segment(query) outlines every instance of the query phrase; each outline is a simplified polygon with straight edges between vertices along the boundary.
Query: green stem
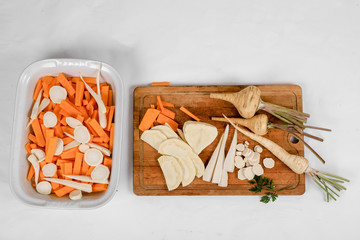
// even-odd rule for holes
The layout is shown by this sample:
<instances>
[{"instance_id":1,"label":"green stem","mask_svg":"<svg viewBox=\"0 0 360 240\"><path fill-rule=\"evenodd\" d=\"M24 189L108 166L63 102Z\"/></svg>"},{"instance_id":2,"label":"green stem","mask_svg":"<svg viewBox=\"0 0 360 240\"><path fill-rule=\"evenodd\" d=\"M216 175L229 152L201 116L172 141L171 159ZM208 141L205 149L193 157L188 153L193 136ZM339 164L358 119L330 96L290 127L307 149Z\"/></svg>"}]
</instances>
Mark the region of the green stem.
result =
<instances>
[{"instance_id":1,"label":"green stem","mask_svg":"<svg viewBox=\"0 0 360 240\"><path fill-rule=\"evenodd\" d=\"M340 184L336 182L331 179L324 176L320 174L317 174L317 176L318 176L322 179L330 183L331 185L336 186L343 189L344 190L346 190L346 188Z\"/></svg>"},{"instance_id":2,"label":"green stem","mask_svg":"<svg viewBox=\"0 0 360 240\"><path fill-rule=\"evenodd\" d=\"M314 182L320 187L328 194L336 201L336 198L323 187L320 182L317 181L314 177L310 175Z\"/></svg>"},{"instance_id":3,"label":"green stem","mask_svg":"<svg viewBox=\"0 0 360 240\"><path fill-rule=\"evenodd\" d=\"M323 175L329 176L335 178L340 179L347 182L349 182L351 181L347 179L333 174L328 173L321 171L317 171Z\"/></svg>"}]
</instances>

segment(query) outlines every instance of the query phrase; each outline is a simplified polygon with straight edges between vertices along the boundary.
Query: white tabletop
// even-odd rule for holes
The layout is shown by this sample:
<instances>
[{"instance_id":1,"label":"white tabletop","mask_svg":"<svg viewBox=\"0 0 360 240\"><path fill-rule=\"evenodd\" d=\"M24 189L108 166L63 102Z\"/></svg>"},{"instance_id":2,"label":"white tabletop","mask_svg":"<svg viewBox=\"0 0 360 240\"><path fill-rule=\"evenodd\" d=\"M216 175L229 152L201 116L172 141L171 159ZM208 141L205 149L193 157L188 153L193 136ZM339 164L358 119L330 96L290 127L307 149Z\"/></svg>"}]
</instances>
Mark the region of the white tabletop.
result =
<instances>
[{"instance_id":1,"label":"white tabletop","mask_svg":"<svg viewBox=\"0 0 360 240\"><path fill-rule=\"evenodd\" d=\"M360 129L357 117L360 117L360 47L360 4L356 1L323 0L319 1L230 1L193 0L189 1L63 1L0 1L0 101L2 112L0 119L0 239L74 239L78 236L82 239L250 239L258 238L283 239L313 239L317 236L323 239L354 239L358 232L360 205L359 177L356 173L360 168L358 156ZM347 189L336 202L326 203L323 194L315 184L306 178L306 193L301 196L282 196L274 203L264 204L259 202L259 197L241 196L226 196L137 197L132 190L132 91L136 86L147 85L153 81L169 81L173 84L269 84L290 83L302 85L303 90L304 110L311 114L309 124L333 128L333 133L309 131L325 138L325 142L307 141L328 161L324 167L309 151L305 153L313 166L351 179ZM121 73L125 82L125 120L124 143L121 161L121 175L117 193L110 203L100 209L79 211L45 210L24 205L13 196L8 185L8 174L11 132L17 79L27 65L37 60L60 57L94 59L109 63Z\"/></svg>"}]
</instances>

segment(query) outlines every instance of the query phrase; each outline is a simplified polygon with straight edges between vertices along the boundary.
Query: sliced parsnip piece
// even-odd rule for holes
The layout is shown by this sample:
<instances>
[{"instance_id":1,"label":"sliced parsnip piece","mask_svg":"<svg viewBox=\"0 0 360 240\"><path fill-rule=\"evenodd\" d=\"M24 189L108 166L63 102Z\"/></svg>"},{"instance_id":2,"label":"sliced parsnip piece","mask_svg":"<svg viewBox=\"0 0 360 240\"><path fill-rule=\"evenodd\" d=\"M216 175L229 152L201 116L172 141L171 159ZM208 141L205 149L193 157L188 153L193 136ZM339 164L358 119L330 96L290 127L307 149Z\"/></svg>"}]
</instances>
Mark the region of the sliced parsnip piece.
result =
<instances>
[{"instance_id":1,"label":"sliced parsnip piece","mask_svg":"<svg viewBox=\"0 0 360 240\"><path fill-rule=\"evenodd\" d=\"M182 181L182 170L180 165L176 158L171 156L162 156L157 159L159 163L165 178L166 184L169 191L171 191L175 189L179 186Z\"/></svg>"},{"instance_id":2,"label":"sliced parsnip piece","mask_svg":"<svg viewBox=\"0 0 360 240\"><path fill-rule=\"evenodd\" d=\"M48 128L52 128L52 127L56 126L58 120L56 115L53 112L49 111L44 114L43 119L44 126Z\"/></svg>"},{"instance_id":3,"label":"sliced parsnip piece","mask_svg":"<svg viewBox=\"0 0 360 240\"><path fill-rule=\"evenodd\" d=\"M109 184L109 182L106 178L106 180L93 180L91 177L83 175L64 175L62 176L70 178L72 179L81 181L94 183Z\"/></svg>"},{"instance_id":4,"label":"sliced parsnip piece","mask_svg":"<svg viewBox=\"0 0 360 240\"><path fill-rule=\"evenodd\" d=\"M260 153L262 153L263 150L261 146L257 145L254 147L254 151Z\"/></svg>"},{"instance_id":5,"label":"sliced parsnip piece","mask_svg":"<svg viewBox=\"0 0 360 240\"><path fill-rule=\"evenodd\" d=\"M86 150L84 154L84 161L90 166L96 166L100 164L103 160L103 155L100 151L96 149L91 149Z\"/></svg>"},{"instance_id":6,"label":"sliced parsnip piece","mask_svg":"<svg viewBox=\"0 0 360 240\"><path fill-rule=\"evenodd\" d=\"M72 200L80 200L82 198L82 194L81 190L77 190L79 189L75 190L74 189L71 193L70 191L69 198Z\"/></svg>"},{"instance_id":7,"label":"sliced parsnip piece","mask_svg":"<svg viewBox=\"0 0 360 240\"><path fill-rule=\"evenodd\" d=\"M71 187L77 189L82 190L80 191L88 192L88 193L92 192L92 186L89 184L76 182L69 180L54 178L44 178L44 180L60 184Z\"/></svg>"},{"instance_id":8,"label":"sliced parsnip piece","mask_svg":"<svg viewBox=\"0 0 360 240\"><path fill-rule=\"evenodd\" d=\"M228 173L226 169L224 168L222 172L221 179L219 183L218 184L219 187L227 187L228 185Z\"/></svg>"},{"instance_id":9,"label":"sliced parsnip piece","mask_svg":"<svg viewBox=\"0 0 360 240\"><path fill-rule=\"evenodd\" d=\"M161 131L157 130L153 130L149 129L151 130L145 130L142 134L140 138L145 142L147 143L155 149L158 150L161 143L167 139L167 138Z\"/></svg>"},{"instance_id":10,"label":"sliced parsnip piece","mask_svg":"<svg viewBox=\"0 0 360 240\"><path fill-rule=\"evenodd\" d=\"M242 152L242 154L244 157L248 157L253 151L250 149L246 147L245 148Z\"/></svg>"},{"instance_id":11,"label":"sliced parsnip piece","mask_svg":"<svg viewBox=\"0 0 360 240\"><path fill-rule=\"evenodd\" d=\"M244 172L243 173L245 177L249 180L253 179L255 175L254 174L252 170L252 167L245 167L247 168L242 168L245 170L243 170Z\"/></svg>"},{"instance_id":12,"label":"sliced parsnip piece","mask_svg":"<svg viewBox=\"0 0 360 240\"><path fill-rule=\"evenodd\" d=\"M58 137L57 142L54 155L57 156L59 155L63 152L64 146L63 140L60 138L59 139Z\"/></svg>"},{"instance_id":13,"label":"sliced parsnip piece","mask_svg":"<svg viewBox=\"0 0 360 240\"><path fill-rule=\"evenodd\" d=\"M192 148L190 153L189 151L189 156L193 162L196 169L196 176L199 178L203 176L205 170L205 166L203 162L199 156L192 151Z\"/></svg>"},{"instance_id":14,"label":"sliced parsnip piece","mask_svg":"<svg viewBox=\"0 0 360 240\"><path fill-rule=\"evenodd\" d=\"M40 182L36 185L36 189L38 193L46 195L50 194L52 189L52 185L48 182L46 181L42 181Z\"/></svg>"},{"instance_id":15,"label":"sliced parsnip piece","mask_svg":"<svg viewBox=\"0 0 360 240\"><path fill-rule=\"evenodd\" d=\"M234 133L234 135L229 149L224 162L224 169L228 172L233 172L235 167L235 155L236 151L237 135L237 130L235 130Z\"/></svg>"},{"instance_id":16,"label":"sliced parsnip piece","mask_svg":"<svg viewBox=\"0 0 360 240\"><path fill-rule=\"evenodd\" d=\"M251 149L249 152L250 154L245 156L244 160L247 162L251 161L251 159L252 161L255 156L255 151L254 153Z\"/></svg>"},{"instance_id":17,"label":"sliced parsnip piece","mask_svg":"<svg viewBox=\"0 0 360 240\"><path fill-rule=\"evenodd\" d=\"M28 159L28 160L32 165L34 169L35 181L36 186L38 184L39 174L40 168L39 163L37 159L34 154L30 154L27 159Z\"/></svg>"},{"instance_id":18,"label":"sliced parsnip piece","mask_svg":"<svg viewBox=\"0 0 360 240\"><path fill-rule=\"evenodd\" d=\"M153 130L158 130L162 133L168 138L179 138L179 136L175 133L173 129L167 125L157 125L150 129Z\"/></svg>"},{"instance_id":19,"label":"sliced parsnip piece","mask_svg":"<svg viewBox=\"0 0 360 240\"><path fill-rule=\"evenodd\" d=\"M164 141L160 144L158 152L161 154L168 155L175 157L179 162L181 166L182 170L182 186L184 187L188 185L194 180L196 173L196 169L192 159L189 157L188 148L192 149L189 146L179 139L171 138L173 139L168 139Z\"/></svg>"},{"instance_id":20,"label":"sliced parsnip piece","mask_svg":"<svg viewBox=\"0 0 360 240\"><path fill-rule=\"evenodd\" d=\"M202 150L212 143L215 139L217 136L218 132L216 127L210 124L202 122L192 121L188 121L184 123L183 130L185 138L188 144L189 144L196 154L200 154Z\"/></svg>"},{"instance_id":21,"label":"sliced parsnip piece","mask_svg":"<svg viewBox=\"0 0 360 240\"><path fill-rule=\"evenodd\" d=\"M97 181L104 181L108 179L110 174L110 172L109 168L104 165L100 164L96 166L91 173L91 176L92 180Z\"/></svg>"},{"instance_id":22,"label":"sliced parsnip piece","mask_svg":"<svg viewBox=\"0 0 360 240\"><path fill-rule=\"evenodd\" d=\"M275 166L275 161L271 158L265 158L264 160L263 158L263 163L264 167L271 169L272 168Z\"/></svg>"},{"instance_id":23,"label":"sliced parsnip piece","mask_svg":"<svg viewBox=\"0 0 360 240\"><path fill-rule=\"evenodd\" d=\"M30 126L34 119L36 119L39 113L39 107L42 94L43 90L42 87L35 102L33 106L32 111L30 117L30 119L26 127L26 129Z\"/></svg>"},{"instance_id":24,"label":"sliced parsnip piece","mask_svg":"<svg viewBox=\"0 0 360 240\"><path fill-rule=\"evenodd\" d=\"M88 129L84 126L76 126L74 130L74 136L75 140L79 142L80 143L88 143L90 141L91 137Z\"/></svg>"},{"instance_id":25,"label":"sliced parsnip piece","mask_svg":"<svg viewBox=\"0 0 360 240\"><path fill-rule=\"evenodd\" d=\"M182 140L186 143L188 142L186 140L184 134L182 130L178 128L177 130L178 134Z\"/></svg>"},{"instance_id":26,"label":"sliced parsnip piece","mask_svg":"<svg viewBox=\"0 0 360 240\"><path fill-rule=\"evenodd\" d=\"M104 147L94 143L87 143L87 144L89 147L97 149L103 153L104 155L109 157L111 155L111 151L108 149Z\"/></svg>"},{"instance_id":27,"label":"sliced parsnip piece","mask_svg":"<svg viewBox=\"0 0 360 240\"><path fill-rule=\"evenodd\" d=\"M237 143L236 150L241 152L245 150L245 145L241 143L239 143L238 145Z\"/></svg>"},{"instance_id":28,"label":"sliced parsnip piece","mask_svg":"<svg viewBox=\"0 0 360 240\"><path fill-rule=\"evenodd\" d=\"M60 86L54 86L50 88L49 93L49 94L51 101L57 104L60 104L62 100L65 100L67 96L67 93L66 89Z\"/></svg>"},{"instance_id":29,"label":"sliced parsnip piece","mask_svg":"<svg viewBox=\"0 0 360 240\"><path fill-rule=\"evenodd\" d=\"M57 172L57 166L53 163L49 163L45 165L42 168L43 175L46 177L53 177Z\"/></svg>"},{"instance_id":30,"label":"sliced parsnip piece","mask_svg":"<svg viewBox=\"0 0 360 240\"><path fill-rule=\"evenodd\" d=\"M32 148L31 153L34 154L37 159L39 163L43 161L43 159L44 161L46 156L45 153L42 149L33 149Z\"/></svg>"},{"instance_id":31,"label":"sliced parsnip piece","mask_svg":"<svg viewBox=\"0 0 360 240\"><path fill-rule=\"evenodd\" d=\"M84 152L90 148L88 144L80 144L78 147L79 151L83 153L86 153Z\"/></svg>"},{"instance_id":32,"label":"sliced parsnip piece","mask_svg":"<svg viewBox=\"0 0 360 240\"><path fill-rule=\"evenodd\" d=\"M63 147L63 151L66 151L72 148L77 147L81 144L77 141L75 140L69 143Z\"/></svg>"},{"instance_id":33,"label":"sliced parsnip piece","mask_svg":"<svg viewBox=\"0 0 360 240\"><path fill-rule=\"evenodd\" d=\"M236 156L235 159L235 166L240 169L241 168L245 167L245 162L241 156Z\"/></svg>"},{"instance_id":34,"label":"sliced parsnip piece","mask_svg":"<svg viewBox=\"0 0 360 240\"><path fill-rule=\"evenodd\" d=\"M249 161L250 164L253 165L259 164L260 160L260 154L258 152L254 152L253 156Z\"/></svg>"},{"instance_id":35,"label":"sliced parsnip piece","mask_svg":"<svg viewBox=\"0 0 360 240\"><path fill-rule=\"evenodd\" d=\"M80 79L83 81L86 88L95 100L98 106L99 112L106 113L106 107L103 102L101 98L102 97L97 94L97 92L96 94L93 90L84 80L80 72L79 76L80 74Z\"/></svg>"},{"instance_id":36,"label":"sliced parsnip piece","mask_svg":"<svg viewBox=\"0 0 360 240\"><path fill-rule=\"evenodd\" d=\"M104 129L106 128L107 124L106 112L104 113L103 113L99 111L98 110L99 118L99 122L100 126Z\"/></svg>"},{"instance_id":37,"label":"sliced parsnip piece","mask_svg":"<svg viewBox=\"0 0 360 240\"><path fill-rule=\"evenodd\" d=\"M72 128L76 128L78 126L82 126L83 124L78 119L71 117L66 117L65 120L69 127L70 126Z\"/></svg>"},{"instance_id":38,"label":"sliced parsnip piece","mask_svg":"<svg viewBox=\"0 0 360 240\"><path fill-rule=\"evenodd\" d=\"M238 179L243 180L247 179L246 178L244 175L244 168L240 168L242 169L239 169L238 174Z\"/></svg>"},{"instance_id":39,"label":"sliced parsnip piece","mask_svg":"<svg viewBox=\"0 0 360 240\"><path fill-rule=\"evenodd\" d=\"M227 125L224 132L224 138L221 145L219 152L219 154L215 168L212 180L212 183L219 183L221 179L221 175L224 163L225 155L225 147L228 136L229 130L229 125Z\"/></svg>"},{"instance_id":40,"label":"sliced parsnip piece","mask_svg":"<svg viewBox=\"0 0 360 240\"><path fill-rule=\"evenodd\" d=\"M236 151L236 156L242 156L242 152L240 151Z\"/></svg>"},{"instance_id":41,"label":"sliced parsnip piece","mask_svg":"<svg viewBox=\"0 0 360 240\"><path fill-rule=\"evenodd\" d=\"M247 141L245 141L244 144L247 148L249 146L249 142Z\"/></svg>"},{"instance_id":42,"label":"sliced parsnip piece","mask_svg":"<svg viewBox=\"0 0 360 240\"><path fill-rule=\"evenodd\" d=\"M255 175L259 176L263 174L264 172L264 170L260 164L256 164L252 166L252 170Z\"/></svg>"},{"instance_id":43,"label":"sliced parsnip piece","mask_svg":"<svg viewBox=\"0 0 360 240\"><path fill-rule=\"evenodd\" d=\"M105 112L101 111L98 111L99 121L100 125L102 128L106 128L107 124L106 114L106 110L105 108ZM97 94L100 98L102 102L101 94L100 85L101 72L102 64L102 63L100 63L96 79L97 87Z\"/></svg>"},{"instance_id":44,"label":"sliced parsnip piece","mask_svg":"<svg viewBox=\"0 0 360 240\"><path fill-rule=\"evenodd\" d=\"M213 152L213 153L205 169L205 171L203 177L203 181L205 181L210 182L212 178L216 163L219 155L220 147L224 138L224 134L222 134L220 141L219 141L217 146Z\"/></svg>"},{"instance_id":45,"label":"sliced parsnip piece","mask_svg":"<svg viewBox=\"0 0 360 240\"><path fill-rule=\"evenodd\" d=\"M50 103L50 99L48 98L44 98L41 102L39 106L38 114L44 110Z\"/></svg>"}]
</instances>

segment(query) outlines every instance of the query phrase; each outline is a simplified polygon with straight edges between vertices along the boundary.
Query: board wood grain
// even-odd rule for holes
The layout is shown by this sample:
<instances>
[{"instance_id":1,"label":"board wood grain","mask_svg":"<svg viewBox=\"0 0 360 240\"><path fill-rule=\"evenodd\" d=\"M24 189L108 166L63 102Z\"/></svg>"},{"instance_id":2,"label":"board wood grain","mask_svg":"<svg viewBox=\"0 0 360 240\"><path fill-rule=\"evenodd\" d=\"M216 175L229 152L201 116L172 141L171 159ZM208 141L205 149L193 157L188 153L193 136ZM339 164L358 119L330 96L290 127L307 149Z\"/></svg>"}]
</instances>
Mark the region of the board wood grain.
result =
<instances>
[{"instance_id":1,"label":"board wood grain","mask_svg":"<svg viewBox=\"0 0 360 240\"><path fill-rule=\"evenodd\" d=\"M217 127L219 133L215 141L202 151L199 155L206 165L222 134L225 128L226 123L212 121L211 117L225 115L229 117L238 117L239 115L235 107L230 103L221 100L209 98L209 94L215 92L236 92L247 86L176 86L160 87L150 86L148 87L137 87L134 91L133 144L133 190L136 195L256 195L249 191L250 185L247 180L239 180L237 177L237 168L233 173L229 173L229 183L227 188L218 187L216 184L206 182L201 179L197 178L189 185L185 187L179 186L176 190L170 191L167 190L166 183L157 160L160 155L157 151L147 144L140 140L141 131L138 128L140 121L151 104L156 104L156 96L159 95L165 101L175 103L175 108L170 109L176 113L175 119L179 124L179 128L182 128L184 122L192 119L178 109L183 105L203 121L211 124ZM283 195L302 195L305 191L305 174L299 175L293 172L266 149L265 148L260 158L272 157L275 161L275 167L271 169L264 168L265 172L263 176L269 177L273 179L277 187L284 187L288 185L293 185L290 189L280 192ZM302 111L302 89L297 85L264 85L258 86L261 90L261 98L265 101L295 109ZM293 143L290 140L290 135L283 131L271 128L265 137L270 139L277 143L290 153L304 156L304 147L301 142ZM250 144L250 149L258 144L240 133L238 133L238 142L244 142L246 139ZM225 150L227 153L235 129L231 127ZM270 122L274 122L281 123L278 119L268 114Z\"/></svg>"}]
</instances>

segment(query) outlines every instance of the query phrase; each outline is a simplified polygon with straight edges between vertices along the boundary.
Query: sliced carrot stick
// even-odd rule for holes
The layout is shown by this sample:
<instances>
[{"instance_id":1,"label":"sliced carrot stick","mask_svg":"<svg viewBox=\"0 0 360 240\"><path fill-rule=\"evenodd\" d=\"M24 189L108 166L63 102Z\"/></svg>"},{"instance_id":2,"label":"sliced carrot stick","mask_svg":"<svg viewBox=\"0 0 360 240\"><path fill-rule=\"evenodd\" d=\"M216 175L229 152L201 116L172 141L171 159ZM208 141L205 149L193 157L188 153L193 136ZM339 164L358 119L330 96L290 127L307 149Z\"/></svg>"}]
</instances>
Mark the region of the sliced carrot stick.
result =
<instances>
[{"instance_id":1,"label":"sliced carrot stick","mask_svg":"<svg viewBox=\"0 0 360 240\"><path fill-rule=\"evenodd\" d=\"M108 116L107 125L105 129L106 131L110 131L111 123L113 122L113 118L115 109L115 106L111 106L108 112L109 112Z\"/></svg>"},{"instance_id":2,"label":"sliced carrot stick","mask_svg":"<svg viewBox=\"0 0 360 240\"><path fill-rule=\"evenodd\" d=\"M36 141L36 137L32 134L31 133L28 135L28 139L32 142L36 144L37 142Z\"/></svg>"},{"instance_id":3,"label":"sliced carrot stick","mask_svg":"<svg viewBox=\"0 0 360 240\"><path fill-rule=\"evenodd\" d=\"M94 137L92 140L92 142L96 143L100 143L104 140L100 137Z\"/></svg>"},{"instance_id":4,"label":"sliced carrot stick","mask_svg":"<svg viewBox=\"0 0 360 240\"><path fill-rule=\"evenodd\" d=\"M60 121L60 122L63 126L67 126L66 118L67 117L63 116Z\"/></svg>"},{"instance_id":5,"label":"sliced carrot stick","mask_svg":"<svg viewBox=\"0 0 360 240\"><path fill-rule=\"evenodd\" d=\"M87 100L89 102L91 98L91 96L89 92L88 91L84 91L85 100Z\"/></svg>"},{"instance_id":6,"label":"sliced carrot stick","mask_svg":"<svg viewBox=\"0 0 360 240\"><path fill-rule=\"evenodd\" d=\"M39 120L36 117L36 120L35 118L31 124L33 130L35 134L37 143L40 147L44 147L45 145L45 141L44 136L42 130L40 126Z\"/></svg>"},{"instance_id":7,"label":"sliced carrot stick","mask_svg":"<svg viewBox=\"0 0 360 240\"><path fill-rule=\"evenodd\" d=\"M63 139L62 137L63 144L66 145L73 141L74 140L70 137L64 137Z\"/></svg>"},{"instance_id":8,"label":"sliced carrot stick","mask_svg":"<svg viewBox=\"0 0 360 240\"><path fill-rule=\"evenodd\" d=\"M152 103L150 106L151 109L155 109L155 107Z\"/></svg>"},{"instance_id":9,"label":"sliced carrot stick","mask_svg":"<svg viewBox=\"0 0 360 240\"><path fill-rule=\"evenodd\" d=\"M45 152L45 162L49 163L52 162L55 151L56 146L58 137L50 137L48 142L47 144L47 148Z\"/></svg>"},{"instance_id":10,"label":"sliced carrot stick","mask_svg":"<svg viewBox=\"0 0 360 240\"><path fill-rule=\"evenodd\" d=\"M96 77L83 77L84 81L88 84L96 84Z\"/></svg>"},{"instance_id":11,"label":"sliced carrot stick","mask_svg":"<svg viewBox=\"0 0 360 240\"><path fill-rule=\"evenodd\" d=\"M90 166L85 174L87 176L91 176L91 172L94 170L95 166Z\"/></svg>"},{"instance_id":12,"label":"sliced carrot stick","mask_svg":"<svg viewBox=\"0 0 360 240\"><path fill-rule=\"evenodd\" d=\"M83 160L82 162L81 175L85 175L90 166Z\"/></svg>"},{"instance_id":13,"label":"sliced carrot stick","mask_svg":"<svg viewBox=\"0 0 360 240\"><path fill-rule=\"evenodd\" d=\"M170 86L170 82L152 82L151 86Z\"/></svg>"},{"instance_id":14,"label":"sliced carrot stick","mask_svg":"<svg viewBox=\"0 0 360 240\"><path fill-rule=\"evenodd\" d=\"M39 79L35 87L35 89L33 95L33 100L35 101L37 98L42 87L42 79Z\"/></svg>"},{"instance_id":15,"label":"sliced carrot stick","mask_svg":"<svg viewBox=\"0 0 360 240\"><path fill-rule=\"evenodd\" d=\"M184 112L186 114L192 118L197 121L199 121L201 120L197 117L184 107L182 107L184 106L180 107L180 110Z\"/></svg>"},{"instance_id":16,"label":"sliced carrot stick","mask_svg":"<svg viewBox=\"0 0 360 240\"><path fill-rule=\"evenodd\" d=\"M53 191L56 191L59 187L60 185L57 183L51 182L52 187ZM58 175L56 174L52 177L54 178L58 178Z\"/></svg>"},{"instance_id":17,"label":"sliced carrot stick","mask_svg":"<svg viewBox=\"0 0 360 240\"><path fill-rule=\"evenodd\" d=\"M71 115L71 116L75 118L76 116L80 114L81 116L82 114L76 107L76 106L69 101L67 100L62 100L60 104L60 107L65 111Z\"/></svg>"},{"instance_id":18,"label":"sliced carrot stick","mask_svg":"<svg viewBox=\"0 0 360 240\"><path fill-rule=\"evenodd\" d=\"M148 130L151 126L151 125L156 119L160 113L160 111L155 109L150 109L152 108L148 109L147 110L139 126L139 129L142 131Z\"/></svg>"},{"instance_id":19,"label":"sliced carrot stick","mask_svg":"<svg viewBox=\"0 0 360 240\"><path fill-rule=\"evenodd\" d=\"M43 121L43 117L45 113L43 112L41 112L41 114L40 112L38 116L39 120Z\"/></svg>"},{"instance_id":20,"label":"sliced carrot stick","mask_svg":"<svg viewBox=\"0 0 360 240\"><path fill-rule=\"evenodd\" d=\"M56 162L56 165L61 167L64 163L72 163L75 161L71 160L58 159Z\"/></svg>"},{"instance_id":21,"label":"sliced carrot stick","mask_svg":"<svg viewBox=\"0 0 360 240\"><path fill-rule=\"evenodd\" d=\"M98 110L94 110L92 116L90 117L97 120L95 121L99 121L98 116Z\"/></svg>"},{"instance_id":22,"label":"sliced carrot stick","mask_svg":"<svg viewBox=\"0 0 360 240\"><path fill-rule=\"evenodd\" d=\"M172 111L166 108L164 108L163 111L161 111L162 114L172 119L175 119L175 112Z\"/></svg>"},{"instance_id":23,"label":"sliced carrot stick","mask_svg":"<svg viewBox=\"0 0 360 240\"><path fill-rule=\"evenodd\" d=\"M48 143L49 143L50 138L53 137L54 137L55 130L53 129L46 129L45 132L45 142ZM45 151L46 151L48 144L46 144L45 147Z\"/></svg>"},{"instance_id":24,"label":"sliced carrot stick","mask_svg":"<svg viewBox=\"0 0 360 240\"><path fill-rule=\"evenodd\" d=\"M162 105L165 107L174 107L176 106L172 103L164 101L162 101ZM157 105L159 105L159 103L157 100Z\"/></svg>"},{"instance_id":25,"label":"sliced carrot stick","mask_svg":"<svg viewBox=\"0 0 360 240\"><path fill-rule=\"evenodd\" d=\"M99 136L103 138L104 142L108 142L110 139L109 137L100 125L95 119L91 119L89 122L89 124L94 130L98 135Z\"/></svg>"},{"instance_id":26,"label":"sliced carrot stick","mask_svg":"<svg viewBox=\"0 0 360 240\"><path fill-rule=\"evenodd\" d=\"M82 101L82 105L85 106L89 105L88 104L88 100L84 99Z\"/></svg>"},{"instance_id":27,"label":"sliced carrot stick","mask_svg":"<svg viewBox=\"0 0 360 240\"><path fill-rule=\"evenodd\" d=\"M157 100L158 106L159 106L161 111L164 111L164 107L162 103L161 98L160 96L157 96Z\"/></svg>"},{"instance_id":28,"label":"sliced carrot stick","mask_svg":"<svg viewBox=\"0 0 360 240\"><path fill-rule=\"evenodd\" d=\"M42 78L42 86L44 91L43 94L44 97L49 98L49 91L52 86L55 85L56 81L55 81L54 77L50 76L46 76Z\"/></svg>"},{"instance_id":29,"label":"sliced carrot stick","mask_svg":"<svg viewBox=\"0 0 360 240\"><path fill-rule=\"evenodd\" d=\"M88 129L92 135L99 137L99 136L91 126L89 123L91 120L91 118L87 118L84 122L85 125Z\"/></svg>"},{"instance_id":30,"label":"sliced carrot stick","mask_svg":"<svg viewBox=\"0 0 360 240\"><path fill-rule=\"evenodd\" d=\"M35 172L33 166L31 165L28 172L27 179L29 182L31 180L34 175Z\"/></svg>"},{"instance_id":31,"label":"sliced carrot stick","mask_svg":"<svg viewBox=\"0 0 360 240\"><path fill-rule=\"evenodd\" d=\"M68 113L68 112L63 109L61 109L59 113L61 116L66 117L72 117L72 115Z\"/></svg>"},{"instance_id":32,"label":"sliced carrot stick","mask_svg":"<svg viewBox=\"0 0 360 240\"><path fill-rule=\"evenodd\" d=\"M53 129L54 129L54 133L56 137L61 138L65 137L64 136L64 135L59 122L58 123Z\"/></svg>"},{"instance_id":33,"label":"sliced carrot stick","mask_svg":"<svg viewBox=\"0 0 360 240\"><path fill-rule=\"evenodd\" d=\"M44 161L41 161L39 164L41 168L45 165L48 164Z\"/></svg>"},{"instance_id":34,"label":"sliced carrot stick","mask_svg":"<svg viewBox=\"0 0 360 240\"><path fill-rule=\"evenodd\" d=\"M60 117L59 111L60 112L62 108L61 109L60 105L56 104L56 106L54 108L53 112L56 116L57 114L58 120Z\"/></svg>"},{"instance_id":35,"label":"sliced carrot stick","mask_svg":"<svg viewBox=\"0 0 360 240\"><path fill-rule=\"evenodd\" d=\"M104 163L103 164L109 168L110 169L111 169L112 163L112 158L108 157L105 156L104 159Z\"/></svg>"},{"instance_id":36,"label":"sliced carrot stick","mask_svg":"<svg viewBox=\"0 0 360 240\"><path fill-rule=\"evenodd\" d=\"M110 131L110 135L109 148L111 152L113 150L114 134L115 129L115 125L113 122L111 125Z\"/></svg>"},{"instance_id":37,"label":"sliced carrot stick","mask_svg":"<svg viewBox=\"0 0 360 240\"><path fill-rule=\"evenodd\" d=\"M112 106L113 104L113 90L109 90L108 101L108 106Z\"/></svg>"},{"instance_id":38,"label":"sliced carrot stick","mask_svg":"<svg viewBox=\"0 0 360 240\"><path fill-rule=\"evenodd\" d=\"M60 157L63 159L75 159L76 155L76 152L78 152L78 148L77 147L73 147L75 148L72 148L68 150L67 150L60 154Z\"/></svg>"},{"instance_id":39,"label":"sliced carrot stick","mask_svg":"<svg viewBox=\"0 0 360 240\"><path fill-rule=\"evenodd\" d=\"M72 175L73 171L73 163L71 162L67 162L69 163L65 163L61 166L63 166L63 171L62 171L64 175ZM70 178L66 178L65 176L65 179L71 180Z\"/></svg>"},{"instance_id":40,"label":"sliced carrot stick","mask_svg":"<svg viewBox=\"0 0 360 240\"><path fill-rule=\"evenodd\" d=\"M59 188L54 191L54 193L55 193L57 197L62 197L66 195L67 194L68 194L74 190L76 189L66 186Z\"/></svg>"},{"instance_id":41,"label":"sliced carrot stick","mask_svg":"<svg viewBox=\"0 0 360 240\"><path fill-rule=\"evenodd\" d=\"M93 184L92 187L92 192L97 192L106 191L108 187L108 184L104 184L96 183L97 184Z\"/></svg>"},{"instance_id":42,"label":"sliced carrot stick","mask_svg":"<svg viewBox=\"0 0 360 240\"><path fill-rule=\"evenodd\" d=\"M109 86L102 86L101 89L101 94L102 102L103 100L105 106L108 106L109 90Z\"/></svg>"},{"instance_id":43,"label":"sliced carrot stick","mask_svg":"<svg viewBox=\"0 0 360 240\"><path fill-rule=\"evenodd\" d=\"M167 123L171 126L174 131L177 131L178 125L178 123L177 123L173 120L169 118L162 114L159 114L158 119L157 117L157 122L161 124L163 124Z\"/></svg>"},{"instance_id":44,"label":"sliced carrot stick","mask_svg":"<svg viewBox=\"0 0 360 240\"><path fill-rule=\"evenodd\" d=\"M77 115L76 118L78 120L81 122L85 121L84 120L84 116L80 115Z\"/></svg>"},{"instance_id":45,"label":"sliced carrot stick","mask_svg":"<svg viewBox=\"0 0 360 240\"><path fill-rule=\"evenodd\" d=\"M66 126L62 126L61 129L62 127L62 131L72 135L74 135L74 129L70 127Z\"/></svg>"},{"instance_id":46,"label":"sliced carrot stick","mask_svg":"<svg viewBox=\"0 0 360 240\"><path fill-rule=\"evenodd\" d=\"M30 144L31 149L34 149L38 148L37 144Z\"/></svg>"},{"instance_id":47,"label":"sliced carrot stick","mask_svg":"<svg viewBox=\"0 0 360 240\"><path fill-rule=\"evenodd\" d=\"M76 83L76 88L75 101L75 105L77 106L81 106L84 95L84 91L85 87L84 83L79 79Z\"/></svg>"},{"instance_id":48,"label":"sliced carrot stick","mask_svg":"<svg viewBox=\"0 0 360 240\"><path fill-rule=\"evenodd\" d=\"M75 160L74 164L73 173L75 175L80 175L81 171L81 167L83 160L84 154L80 152L77 152L75 156Z\"/></svg>"},{"instance_id":49,"label":"sliced carrot stick","mask_svg":"<svg viewBox=\"0 0 360 240\"><path fill-rule=\"evenodd\" d=\"M88 112L87 111L85 107L83 106L79 107L78 106L78 110L82 113L81 116L85 119L89 118Z\"/></svg>"},{"instance_id":50,"label":"sliced carrot stick","mask_svg":"<svg viewBox=\"0 0 360 240\"><path fill-rule=\"evenodd\" d=\"M100 143L96 143L99 145L104 147L105 148L109 149L109 144L107 143L102 142Z\"/></svg>"},{"instance_id":51,"label":"sliced carrot stick","mask_svg":"<svg viewBox=\"0 0 360 240\"><path fill-rule=\"evenodd\" d=\"M74 96L75 92L76 92L72 85L67 79L63 73L60 73L57 77L57 79L61 85L65 88L68 93L69 96Z\"/></svg>"}]
</instances>

